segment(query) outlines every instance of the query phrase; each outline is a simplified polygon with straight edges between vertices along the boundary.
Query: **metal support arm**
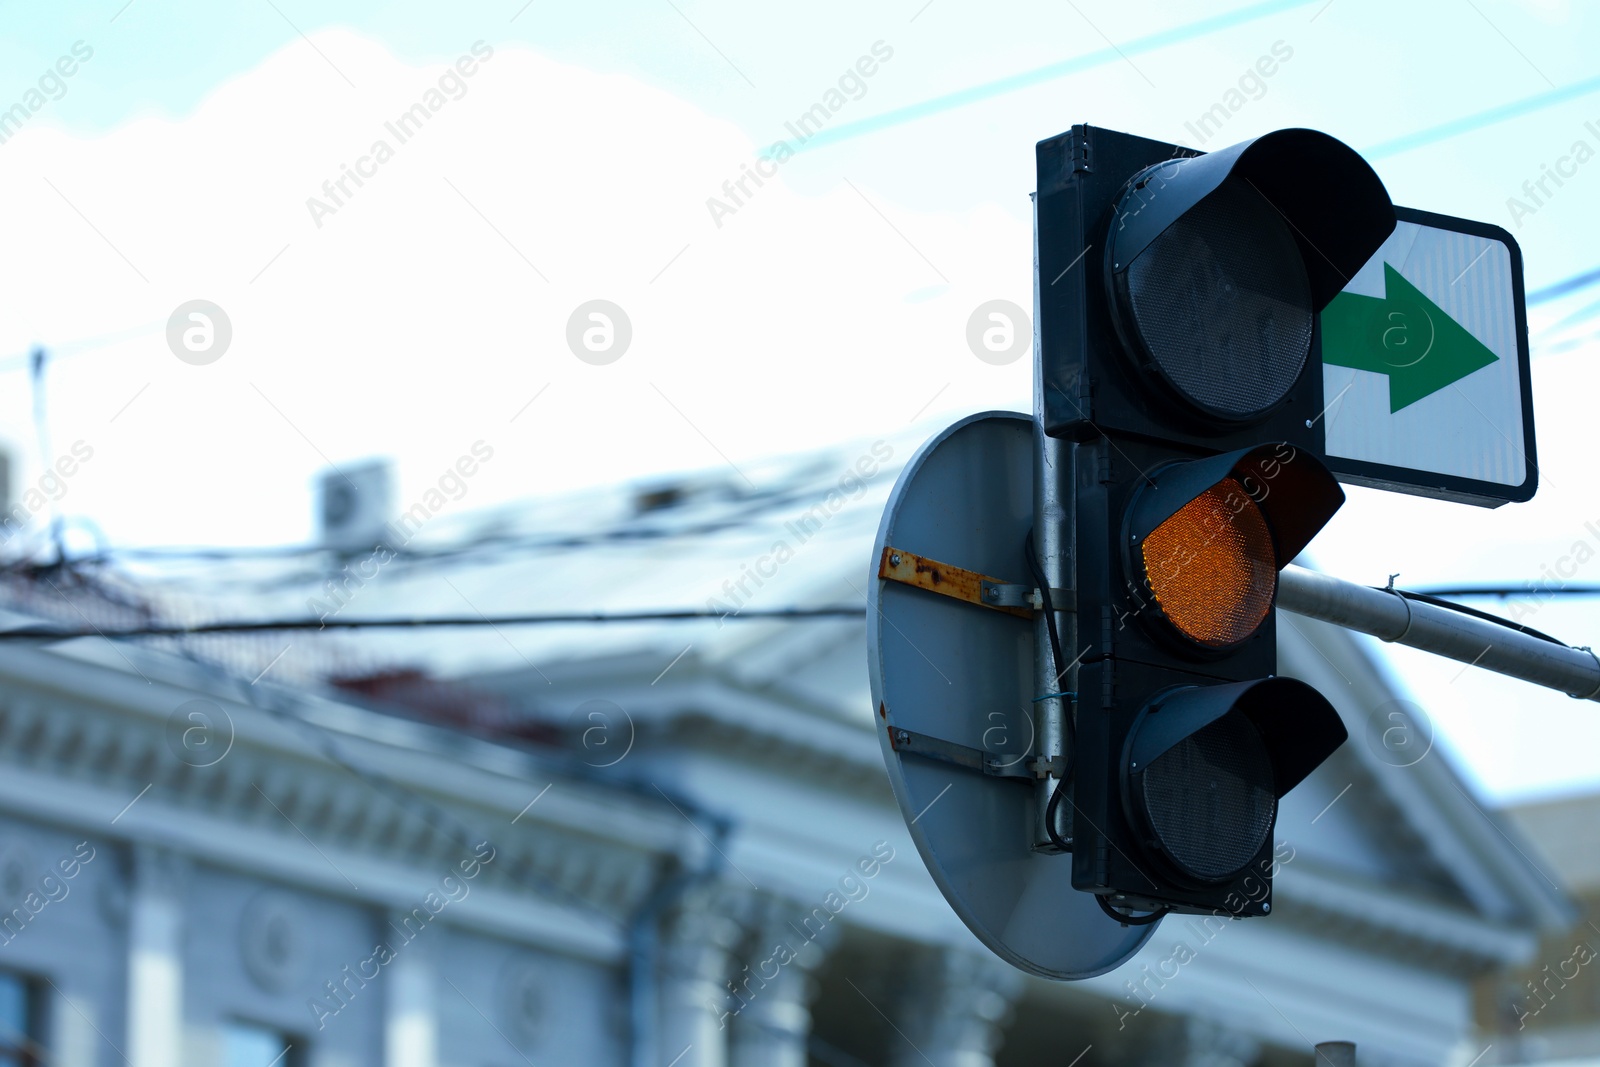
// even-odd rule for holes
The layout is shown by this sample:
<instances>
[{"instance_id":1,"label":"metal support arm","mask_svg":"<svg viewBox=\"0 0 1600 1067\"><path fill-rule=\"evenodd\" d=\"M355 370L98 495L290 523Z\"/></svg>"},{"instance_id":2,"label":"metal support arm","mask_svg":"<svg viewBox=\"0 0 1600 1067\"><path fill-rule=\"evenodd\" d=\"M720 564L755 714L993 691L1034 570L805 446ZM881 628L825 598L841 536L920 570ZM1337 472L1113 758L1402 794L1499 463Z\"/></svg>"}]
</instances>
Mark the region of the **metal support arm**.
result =
<instances>
[{"instance_id":1,"label":"metal support arm","mask_svg":"<svg viewBox=\"0 0 1600 1067\"><path fill-rule=\"evenodd\" d=\"M1405 597L1396 592L1364 586L1296 566L1286 566L1279 575L1278 606L1284 610L1473 665L1588 700L1600 700L1600 660L1592 650L1553 642L1461 612Z\"/></svg>"}]
</instances>

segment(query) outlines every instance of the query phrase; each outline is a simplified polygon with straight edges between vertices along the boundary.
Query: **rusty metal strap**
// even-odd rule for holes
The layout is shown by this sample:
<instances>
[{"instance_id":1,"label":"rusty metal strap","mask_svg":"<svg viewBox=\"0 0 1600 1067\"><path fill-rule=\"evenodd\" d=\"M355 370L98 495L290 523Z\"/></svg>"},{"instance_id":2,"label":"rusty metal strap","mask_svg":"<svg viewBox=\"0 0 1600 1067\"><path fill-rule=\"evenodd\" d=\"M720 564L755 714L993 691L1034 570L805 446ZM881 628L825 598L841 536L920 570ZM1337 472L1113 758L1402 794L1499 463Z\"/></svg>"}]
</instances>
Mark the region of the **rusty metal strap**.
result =
<instances>
[{"instance_id":1,"label":"rusty metal strap","mask_svg":"<svg viewBox=\"0 0 1600 1067\"><path fill-rule=\"evenodd\" d=\"M943 563L887 545L880 560L878 578L897 582L1025 619L1033 619L1035 608L1024 602L1033 587L1018 585L952 565Z\"/></svg>"}]
</instances>

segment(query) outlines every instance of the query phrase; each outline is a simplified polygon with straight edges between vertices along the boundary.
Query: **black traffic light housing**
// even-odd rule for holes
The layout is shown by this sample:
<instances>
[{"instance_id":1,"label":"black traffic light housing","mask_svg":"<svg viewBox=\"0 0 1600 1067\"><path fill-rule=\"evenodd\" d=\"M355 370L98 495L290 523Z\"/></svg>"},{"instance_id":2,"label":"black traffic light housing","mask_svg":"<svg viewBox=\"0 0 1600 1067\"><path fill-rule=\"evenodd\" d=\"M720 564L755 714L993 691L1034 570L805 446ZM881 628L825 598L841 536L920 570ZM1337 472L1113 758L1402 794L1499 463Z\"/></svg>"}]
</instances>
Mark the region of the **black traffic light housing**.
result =
<instances>
[{"instance_id":1,"label":"black traffic light housing","mask_svg":"<svg viewBox=\"0 0 1600 1067\"><path fill-rule=\"evenodd\" d=\"M1323 462L1322 375L1318 314L1394 230L1395 212L1379 179L1356 153L1328 135L1308 130L1282 130L1211 154L1080 125L1038 145L1037 271L1040 378L1045 432L1074 440L1075 591L1078 626L1075 745L1070 783L1073 883L1118 910L1262 915L1271 910L1272 834L1279 799L1344 741L1346 732L1332 704L1302 682L1276 677L1276 575L1333 515L1344 496Z\"/></svg>"},{"instance_id":2,"label":"black traffic light housing","mask_svg":"<svg viewBox=\"0 0 1600 1067\"><path fill-rule=\"evenodd\" d=\"M1038 309L1045 429L1050 435L1085 440L1107 433L1124 433L1220 451L1274 440L1323 454L1320 336L1316 316L1396 227L1394 208L1379 178L1358 154L1327 134L1303 129L1281 130L1210 154L1105 129L1077 126L1037 145ZM1307 339L1266 384L1247 379L1265 368L1247 358L1263 346L1263 331L1303 328ZM1216 274L1231 271L1254 275L1257 291L1174 287L1166 280L1182 268ZM1284 306L1303 294L1310 306L1286 316ZM1191 344L1197 334L1213 342L1208 349Z\"/></svg>"}]
</instances>

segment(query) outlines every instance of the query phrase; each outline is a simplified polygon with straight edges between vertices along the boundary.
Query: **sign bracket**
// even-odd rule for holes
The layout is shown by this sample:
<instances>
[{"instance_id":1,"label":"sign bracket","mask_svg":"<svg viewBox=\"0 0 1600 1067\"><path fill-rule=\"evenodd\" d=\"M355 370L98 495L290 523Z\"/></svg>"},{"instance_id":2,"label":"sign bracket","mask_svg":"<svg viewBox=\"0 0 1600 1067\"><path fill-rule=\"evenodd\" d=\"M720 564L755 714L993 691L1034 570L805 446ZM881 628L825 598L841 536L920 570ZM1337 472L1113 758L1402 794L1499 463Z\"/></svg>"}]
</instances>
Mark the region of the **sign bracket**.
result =
<instances>
[{"instance_id":1,"label":"sign bracket","mask_svg":"<svg viewBox=\"0 0 1600 1067\"><path fill-rule=\"evenodd\" d=\"M1056 772L1061 759L1048 760L1023 754L997 754L890 725L886 727L891 747L899 753L921 757L979 772L989 776L1031 782L1045 774Z\"/></svg>"},{"instance_id":2,"label":"sign bracket","mask_svg":"<svg viewBox=\"0 0 1600 1067\"><path fill-rule=\"evenodd\" d=\"M1043 605L1037 588L1031 584L1012 583L891 546L885 546L881 554L877 577L884 580L893 581L1021 618L1032 620ZM1052 602L1058 611L1072 610L1076 600L1071 590L1051 589Z\"/></svg>"}]
</instances>

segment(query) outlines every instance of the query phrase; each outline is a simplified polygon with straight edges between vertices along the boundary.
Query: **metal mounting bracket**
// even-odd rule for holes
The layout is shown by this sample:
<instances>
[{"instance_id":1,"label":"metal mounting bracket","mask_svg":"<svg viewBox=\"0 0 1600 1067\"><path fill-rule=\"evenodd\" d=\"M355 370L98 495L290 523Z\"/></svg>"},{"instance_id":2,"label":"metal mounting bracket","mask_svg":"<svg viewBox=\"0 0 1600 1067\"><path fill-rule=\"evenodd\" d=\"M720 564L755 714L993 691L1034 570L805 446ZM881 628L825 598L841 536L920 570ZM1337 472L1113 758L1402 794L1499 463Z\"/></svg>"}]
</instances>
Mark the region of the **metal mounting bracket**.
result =
<instances>
[{"instance_id":1,"label":"metal mounting bracket","mask_svg":"<svg viewBox=\"0 0 1600 1067\"><path fill-rule=\"evenodd\" d=\"M1036 776L1035 763L1046 762L1031 758L1025 754L996 754L890 725L887 729L891 745L896 751L954 765L990 776L1032 782Z\"/></svg>"},{"instance_id":2,"label":"metal mounting bracket","mask_svg":"<svg viewBox=\"0 0 1600 1067\"><path fill-rule=\"evenodd\" d=\"M1042 607L1042 599L1037 588L1030 584L1012 583L886 545L883 551L878 572L878 578L897 582L987 608L1031 620ZM1059 611L1074 609L1075 598L1071 590L1051 589L1052 605Z\"/></svg>"}]
</instances>

